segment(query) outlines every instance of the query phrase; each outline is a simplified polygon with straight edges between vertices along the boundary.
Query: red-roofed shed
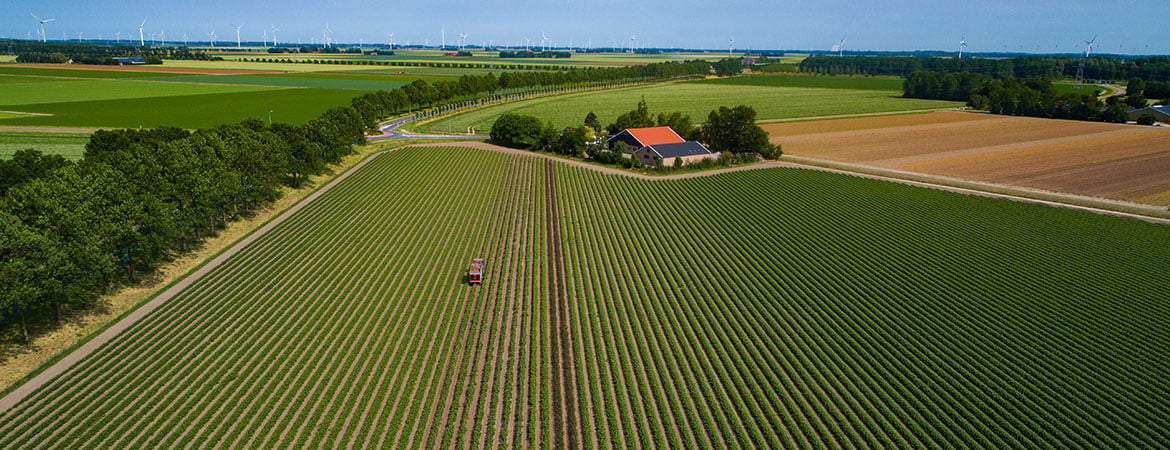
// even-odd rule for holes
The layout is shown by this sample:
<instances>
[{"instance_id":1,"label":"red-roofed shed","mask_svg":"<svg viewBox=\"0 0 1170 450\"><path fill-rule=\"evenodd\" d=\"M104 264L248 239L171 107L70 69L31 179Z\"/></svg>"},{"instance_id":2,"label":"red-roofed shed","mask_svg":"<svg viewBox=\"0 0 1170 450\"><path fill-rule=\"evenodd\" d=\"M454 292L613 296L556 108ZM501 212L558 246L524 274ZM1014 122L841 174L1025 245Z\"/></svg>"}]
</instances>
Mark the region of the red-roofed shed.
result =
<instances>
[{"instance_id":1,"label":"red-roofed shed","mask_svg":"<svg viewBox=\"0 0 1170 450\"><path fill-rule=\"evenodd\" d=\"M626 153L632 153L645 146L686 142L683 138L677 134L674 130L667 126L659 127L637 128L626 129L610 138L607 143L611 149L619 141L626 142L627 146Z\"/></svg>"}]
</instances>

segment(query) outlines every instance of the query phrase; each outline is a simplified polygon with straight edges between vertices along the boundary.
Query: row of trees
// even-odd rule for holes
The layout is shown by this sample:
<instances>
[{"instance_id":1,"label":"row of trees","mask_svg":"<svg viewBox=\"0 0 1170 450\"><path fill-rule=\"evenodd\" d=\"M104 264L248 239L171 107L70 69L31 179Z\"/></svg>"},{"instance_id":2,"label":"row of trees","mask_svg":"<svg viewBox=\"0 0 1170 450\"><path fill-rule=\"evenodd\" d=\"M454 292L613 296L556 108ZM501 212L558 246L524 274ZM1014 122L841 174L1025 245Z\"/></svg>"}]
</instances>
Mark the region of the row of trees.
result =
<instances>
[{"instance_id":1,"label":"row of trees","mask_svg":"<svg viewBox=\"0 0 1170 450\"><path fill-rule=\"evenodd\" d=\"M363 127L353 107L334 108L303 125L266 124L258 119L192 132L168 127L139 131L97 131L87 145L84 159L75 164L28 149L4 164L0 208L0 288L5 294L0 301L0 311L19 322L22 335L28 340L27 317L48 310L60 322L63 309L89 305L101 294L121 284L137 282L139 273L189 249L232 220L269 204L277 198L281 186L296 186L353 151L351 145L363 137Z\"/></svg>"},{"instance_id":2,"label":"row of trees","mask_svg":"<svg viewBox=\"0 0 1170 450\"><path fill-rule=\"evenodd\" d=\"M834 75L841 74L906 76L916 71L925 71L949 73L968 72L999 78L1051 78L1074 77L1081 63L1081 58L1062 56L1022 56L1006 59L968 58L964 59L928 57L886 56L846 56L842 57L821 55L808 57L799 64L802 72ZM1085 60L1084 76L1089 79L1103 79L1118 80L1138 77L1147 80L1170 81L1170 57L1162 56L1128 59L1104 56L1094 56Z\"/></svg>"},{"instance_id":3,"label":"row of trees","mask_svg":"<svg viewBox=\"0 0 1170 450\"><path fill-rule=\"evenodd\" d=\"M571 58L571 52L565 51L542 51L538 52L526 50L517 50L515 51L500 51L498 55L501 58Z\"/></svg>"},{"instance_id":4,"label":"row of trees","mask_svg":"<svg viewBox=\"0 0 1170 450\"><path fill-rule=\"evenodd\" d=\"M1012 77L997 79L985 75L968 73L946 73L917 71L904 78L903 87L905 97L966 101L972 108L989 111L996 114L1123 123L1127 120L1127 104L1117 97L1112 97L1103 103L1097 96L1097 92L1062 94L1057 91L1049 80L1040 78L1020 79Z\"/></svg>"},{"instance_id":5,"label":"row of trees","mask_svg":"<svg viewBox=\"0 0 1170 450\"><path fill-rule=\"evenodd\" d=\"M12 49L17 55L16 61L23 63L64 63L71 61L78 64L115 65L119 64L113 57L139 56L144 58L148 64L161 64L163 59L188 60L218 60L222 59L200 51L192 51L186 47L139 47L100 45L72 42L48 42L14 41Z\"/></svg>"}]
</instances>

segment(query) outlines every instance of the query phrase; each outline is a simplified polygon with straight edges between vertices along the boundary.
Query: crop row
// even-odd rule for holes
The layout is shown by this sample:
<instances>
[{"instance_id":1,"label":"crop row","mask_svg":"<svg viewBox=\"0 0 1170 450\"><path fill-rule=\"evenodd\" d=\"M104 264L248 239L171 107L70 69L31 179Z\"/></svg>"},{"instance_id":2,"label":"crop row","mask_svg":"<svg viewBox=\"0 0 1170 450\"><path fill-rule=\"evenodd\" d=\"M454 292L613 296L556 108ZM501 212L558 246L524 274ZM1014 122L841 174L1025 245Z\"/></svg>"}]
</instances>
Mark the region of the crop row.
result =
<instances>
[{"instance_id":1,"label":"crop row","mask_svg":"<svg viewBox=\"0 0 1170 450\"><path fill-rule=\"evenodd\" d=\"M795 169L754 170L693 179L647 182L563 166L558 175L568 286L573 315L585 447L1011 447L1066 445L1099 447L1160 446L1169 441L1170 364L1158 356L1167 345L1170 248L1166 226Z\"/></svg>"},{"instance_id":2,"label":"crop row","mask_svg":"<svg viewBox=\"0 0 1170 450\"><path fill-rule=\"evenodd\" d=\"M219 447L420 446L459 446L472 443L511 447L547 444L548 373L541 361L547 351L544 295L542 166L532 159L466 150L406 149L384 154L259 239L0 418L0 445L7 447L142 447L198 445ZM489 259L490 272L483 286L467 287L462 278L467 262L476 255Z\"/></svg>"}]
</instances>

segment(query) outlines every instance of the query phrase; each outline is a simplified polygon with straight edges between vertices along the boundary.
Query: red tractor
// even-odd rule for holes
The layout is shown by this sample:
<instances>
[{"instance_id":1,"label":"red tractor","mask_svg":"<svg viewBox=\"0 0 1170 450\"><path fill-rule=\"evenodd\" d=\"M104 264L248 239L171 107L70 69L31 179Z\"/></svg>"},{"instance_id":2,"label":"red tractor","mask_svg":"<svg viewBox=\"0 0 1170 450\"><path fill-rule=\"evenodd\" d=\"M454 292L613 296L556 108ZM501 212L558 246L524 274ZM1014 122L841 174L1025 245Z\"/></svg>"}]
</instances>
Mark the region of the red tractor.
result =
<instances>
[{"instance_id":1,"label":"red tractor","mask_svg":"<svg viewBox=\"0 0 1170 450\"><path fill-rule=\"evenodd\" d=\"M473 284L482 283L483 273L486 265L484 258L477 258L472 260L471 264L468 270L467 277L469 284Z\"/></svg>"}]
</instances>

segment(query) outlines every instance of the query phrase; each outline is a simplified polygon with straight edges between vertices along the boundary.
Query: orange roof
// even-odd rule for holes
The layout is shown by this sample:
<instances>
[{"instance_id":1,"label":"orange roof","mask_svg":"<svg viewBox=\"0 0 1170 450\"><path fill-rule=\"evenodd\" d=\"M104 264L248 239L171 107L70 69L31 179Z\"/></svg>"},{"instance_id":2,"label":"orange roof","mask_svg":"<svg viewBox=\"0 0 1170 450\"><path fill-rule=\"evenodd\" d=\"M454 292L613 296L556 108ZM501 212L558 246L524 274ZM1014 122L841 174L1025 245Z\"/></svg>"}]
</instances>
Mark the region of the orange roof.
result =
<instances>
[{"instance_id":1,"label":"orange roof","mask_svg":"<svg viewBox=\"0 0 1170 450\"><path fill-rule=\"evenodd\" d=\"M667 126L659 126L661 127L638 128L631 128L626 130L645 146L662 144L677 143L685 142L685 140L677 134L674 130Z\"/></svg>"}]
</instances>

